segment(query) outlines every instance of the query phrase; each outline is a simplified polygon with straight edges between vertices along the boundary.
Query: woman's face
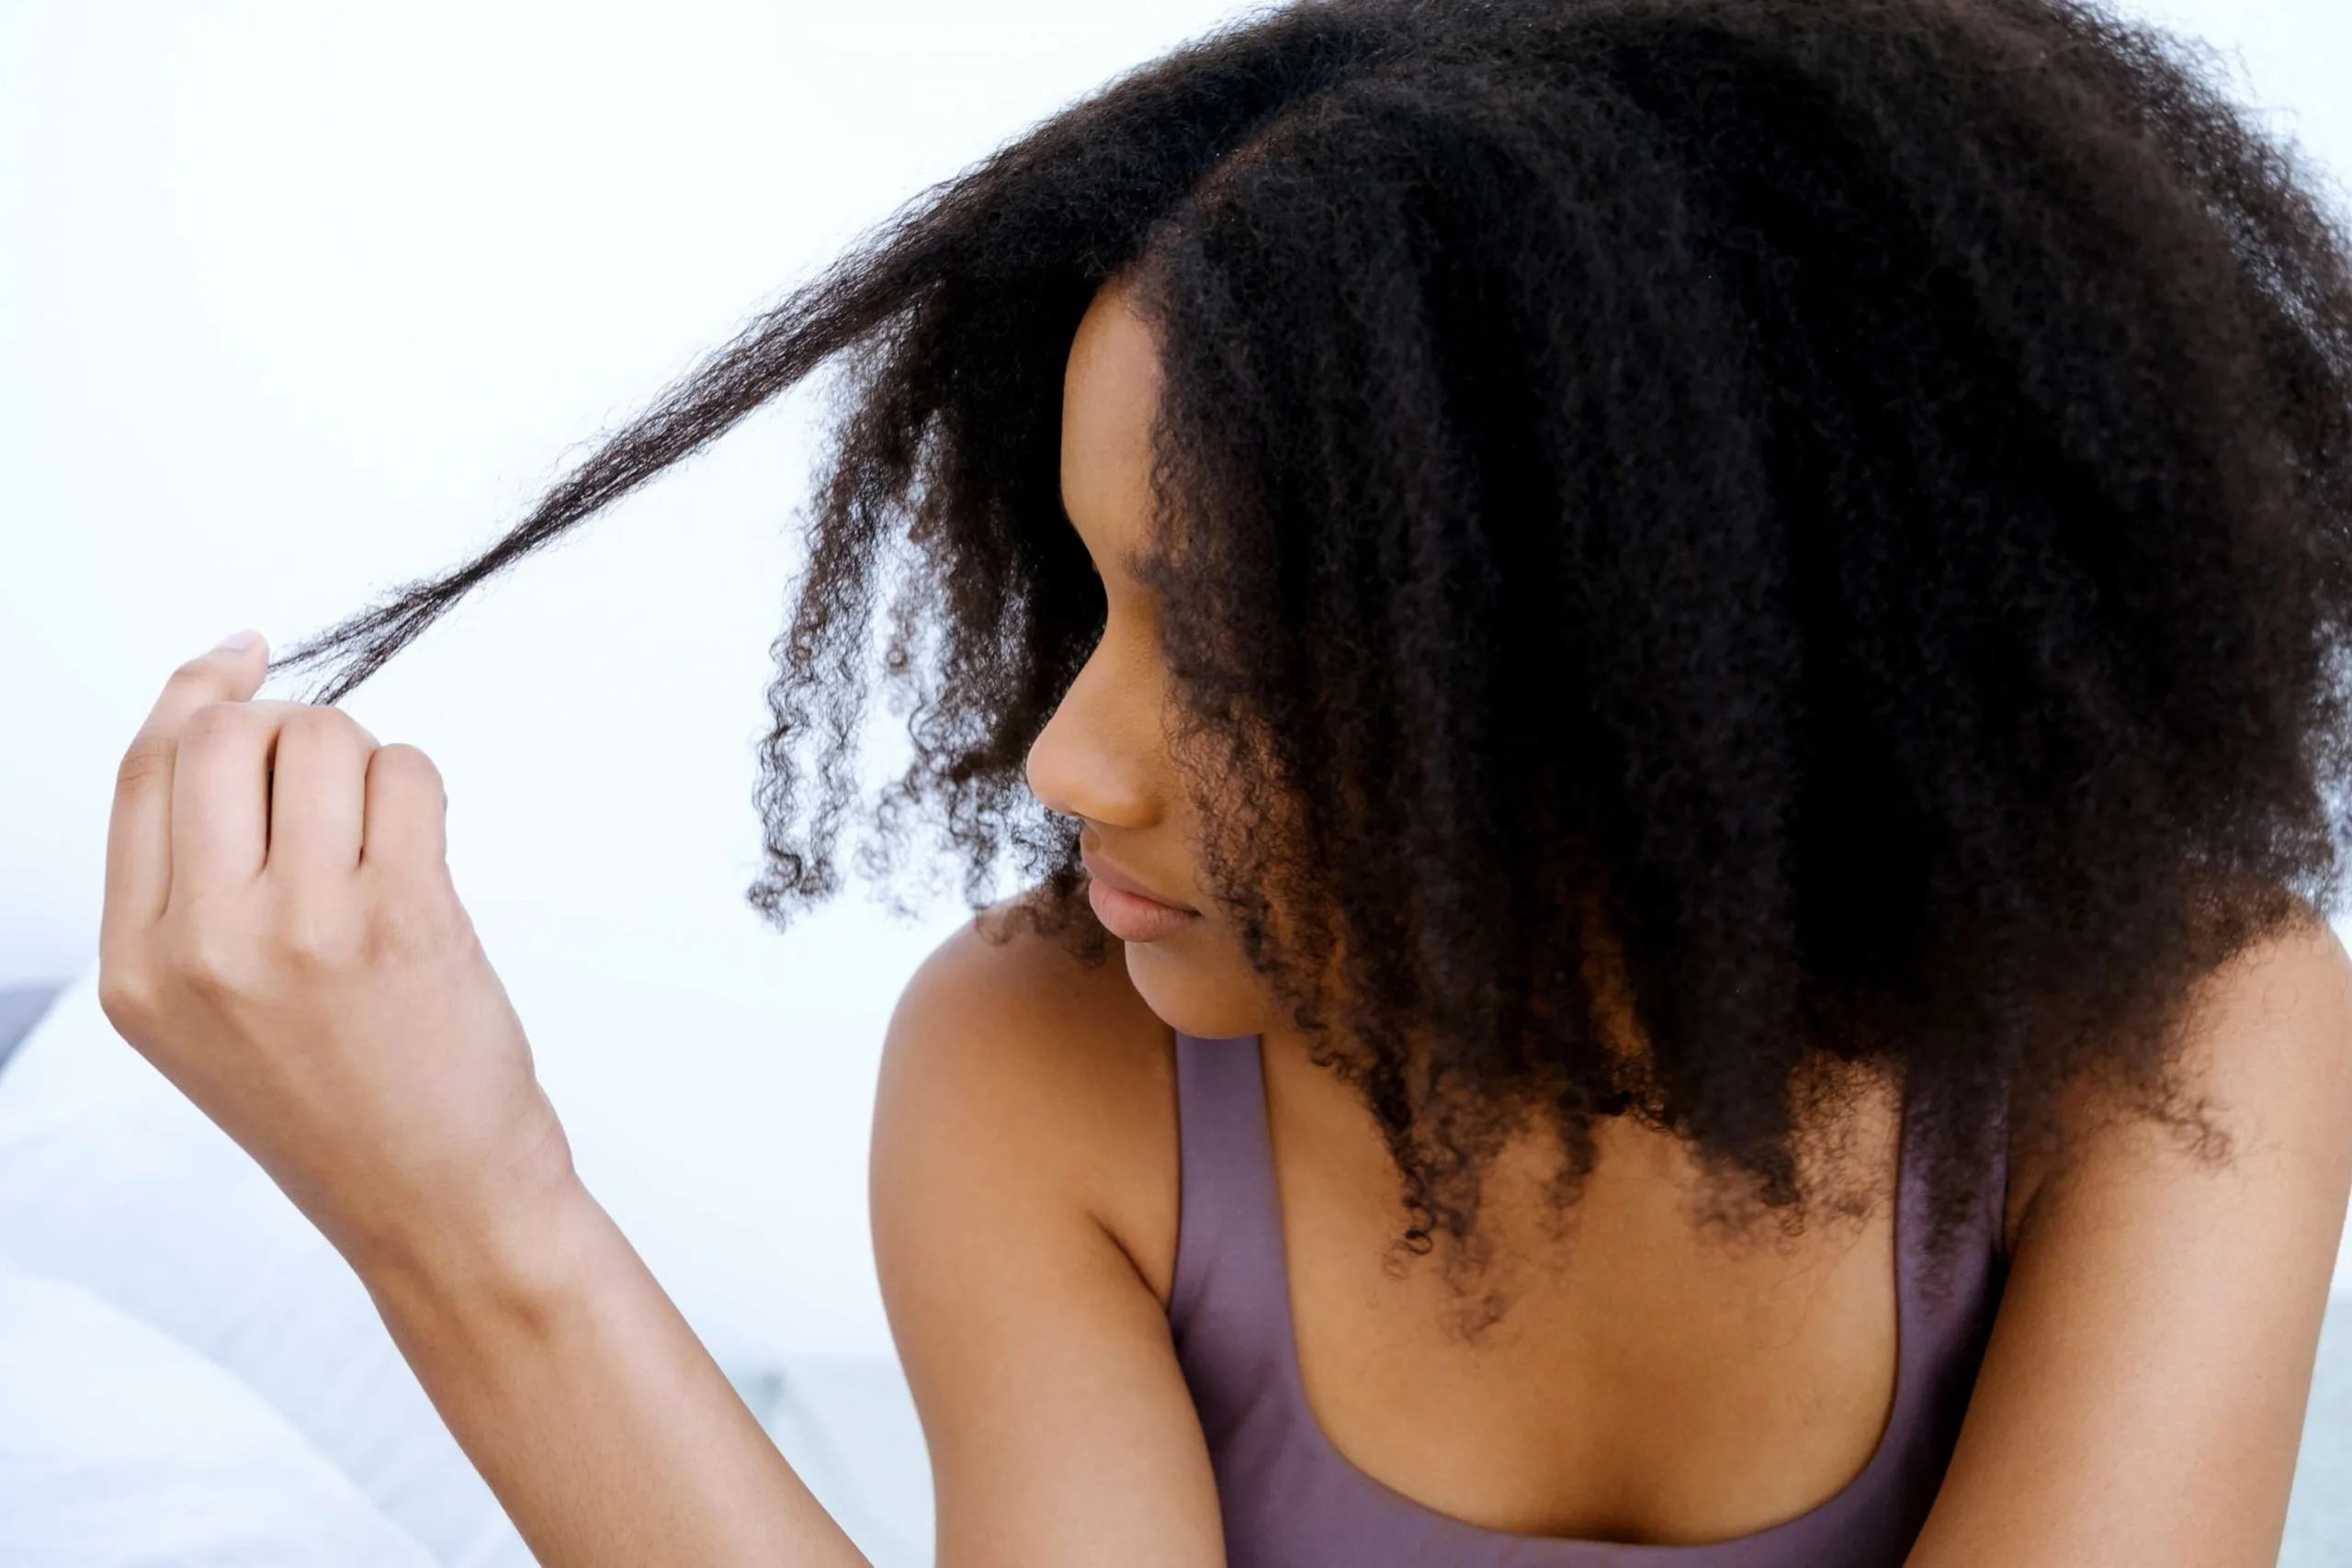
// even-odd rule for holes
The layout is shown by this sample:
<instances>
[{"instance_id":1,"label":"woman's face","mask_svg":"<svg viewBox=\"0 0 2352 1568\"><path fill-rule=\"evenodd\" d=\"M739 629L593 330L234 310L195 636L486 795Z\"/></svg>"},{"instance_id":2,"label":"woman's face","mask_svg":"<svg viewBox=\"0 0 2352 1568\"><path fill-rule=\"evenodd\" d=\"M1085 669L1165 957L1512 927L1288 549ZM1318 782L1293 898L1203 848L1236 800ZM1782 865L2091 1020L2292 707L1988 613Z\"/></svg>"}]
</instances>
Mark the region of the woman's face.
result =
<instances>
[{"instance_id":1,"label":"woman's face","mask_svg":"<svg viewBox=\"0 0 2352 1568\"><path fill-rule=\"evenodd\" d=\"M1100 291L1078 328L1067 364L1061 427L1060 485L1064 505L1102 581L1108 610L1103 634L1026 759L1027 782L1043 805L1082 820L1080 845L1091 874L1089 896L1102 924L1123 941L1129 976L1142 998L1164 1021L1188 1033L1212 1038L1260 1032L1269 1026L1273 1003L1200 882L1198 827L1170 755L1166 731L1171 682L1155 632L1155 605L1129 571L1130 556L1143 547L1150 517L1149 435L1160 381L1156 340L1115 282Z\"/></svg>"}]
</instances>

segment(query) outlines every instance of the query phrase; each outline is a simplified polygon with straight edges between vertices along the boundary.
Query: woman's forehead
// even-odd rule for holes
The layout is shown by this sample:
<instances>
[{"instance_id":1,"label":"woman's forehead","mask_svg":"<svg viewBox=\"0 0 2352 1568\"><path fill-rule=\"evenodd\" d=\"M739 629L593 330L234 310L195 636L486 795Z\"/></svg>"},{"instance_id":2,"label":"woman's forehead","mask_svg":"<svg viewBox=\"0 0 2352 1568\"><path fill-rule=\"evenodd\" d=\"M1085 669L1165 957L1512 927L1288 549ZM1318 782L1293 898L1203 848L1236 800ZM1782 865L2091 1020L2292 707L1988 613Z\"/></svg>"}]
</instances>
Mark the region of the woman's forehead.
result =
<instances>
[{"instance_id":1,"label":"woman's forehead","mask_svg":"<svg viewBox=\"0 0 2352 1568\"><path fill-rule=\"evenodd\" d=\"M1149 516L1150 431L1158 402L1160 375L1157 338L1121 287L1112 283L1099 291L1075 333L1066 368L1061 424L1060 480L1064 508L1100 564L1125 554L1140 539Z\"/></svg>"}]
</instances>

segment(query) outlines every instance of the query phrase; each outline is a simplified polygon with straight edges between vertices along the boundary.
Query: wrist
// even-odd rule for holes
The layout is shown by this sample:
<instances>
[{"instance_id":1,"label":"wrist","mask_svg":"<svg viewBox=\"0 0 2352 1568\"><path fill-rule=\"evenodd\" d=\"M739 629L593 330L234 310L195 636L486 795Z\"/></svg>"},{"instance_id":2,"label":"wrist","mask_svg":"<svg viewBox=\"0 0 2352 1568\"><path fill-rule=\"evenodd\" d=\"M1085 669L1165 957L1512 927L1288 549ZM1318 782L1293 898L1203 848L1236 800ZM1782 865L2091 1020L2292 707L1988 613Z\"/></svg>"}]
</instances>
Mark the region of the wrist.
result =
<instances>
[{"instance_id":1,"label":"wrist","mask_svg":"<svg viewBox=\"0 0 2352 1568\"><path fill-rule=\"evenodd\" d=\"M391 1327L431 1322L445 1330L461 1325L485 1332L508 1330L542 1334L591 1288L618 1231L565 1159L559 1169L533 1173L464 1213L441 1211L413 1223L382 1226L342 1249Z\"/></svg>"}]
</instances>

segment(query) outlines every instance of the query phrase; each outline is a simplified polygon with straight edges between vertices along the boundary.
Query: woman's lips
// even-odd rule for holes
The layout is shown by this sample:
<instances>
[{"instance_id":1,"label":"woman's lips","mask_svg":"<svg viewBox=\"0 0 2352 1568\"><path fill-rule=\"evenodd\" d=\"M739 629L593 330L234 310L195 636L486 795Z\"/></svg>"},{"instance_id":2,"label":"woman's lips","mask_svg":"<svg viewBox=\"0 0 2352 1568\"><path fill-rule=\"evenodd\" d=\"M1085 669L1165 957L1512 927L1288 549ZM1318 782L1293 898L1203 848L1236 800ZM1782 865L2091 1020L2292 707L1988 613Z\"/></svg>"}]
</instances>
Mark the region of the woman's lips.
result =
<instances>
[{"instance_id":1,"label":"woman's lips","mask_svg":"<svg viewBox=\"0 0 2352 1568\"><path fill-rule=\"evenodd\" d=\"M1109 885L1090 874L1088 886L1089 901L1100 922L1116 938L1130 942L1149 942L1162 940L1201 919L1199 913L1177 908Z\"/></svg>"}]
</instances>

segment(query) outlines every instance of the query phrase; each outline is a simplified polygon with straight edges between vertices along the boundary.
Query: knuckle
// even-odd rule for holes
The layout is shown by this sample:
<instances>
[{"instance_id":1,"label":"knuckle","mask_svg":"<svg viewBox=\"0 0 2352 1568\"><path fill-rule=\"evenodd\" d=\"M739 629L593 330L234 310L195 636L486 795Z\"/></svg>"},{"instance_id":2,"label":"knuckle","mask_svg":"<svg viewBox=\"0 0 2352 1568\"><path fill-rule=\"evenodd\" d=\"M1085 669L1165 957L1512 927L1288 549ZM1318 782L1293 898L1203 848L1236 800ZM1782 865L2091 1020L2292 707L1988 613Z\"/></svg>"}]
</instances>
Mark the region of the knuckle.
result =
<instances>
[{"instance_id":1,"label":"knuckle","mask_svg":"<svg viewBox=\"0 0 2352 1568\"><path fill-rule=\"evenodd\" d=\"M336 903L321 901L292 904L281 909L268 926L266 942L271 958L288 968L304 973L345 967L356 955L359 948L357 924L345 908Z\"/></svg>"},{"instance_id":2,"label":"knuckle","mask_svg":"<svg viewBox=\"0 0 2352 1568\"><path fill-rule=\"evenodd\" d=\"M357 723L339 709L317 705L291 705L284 719L281 732L282 736L296 737L306 742L332 745L356 745L363 739Z\"/></svg>"},{"instance_id":3,"label":"knuckle","mask_svg":"<svg viewBox=\"0 0 2352 1568\"><path fill-rule=\"evenodd\" d=\"M370 958L408 966L445 967L470 954L477 942L475 929L453 886L444 877L409 878L372 906L366 939Z\"/></svg>"},{"instance_id":4,"label":"knuckle","mask_svg":"<svg viewBox=\"0 0 2352 1568\"><path fill-rule=\"evenodd\" d=\"M172 764L172 746L164 737L142 734L132 741L121 757L117 771L117 789L136 787L168 773Z\"/></svg>"},{"instance_id":5,"label":"knuckle","mask_svg":"<svg viewBox=\"0 0 2352 1568\"><path fill-rule=\"evenodd\" d=\"M403 784L430 784L435 788L442 787L442 776L436 765L425 751L415 746L405 742L395 742L380 746L374 755L374 766L384 771L388 778L397 779Z\"/></svg>"},{"instance_id":6,"label":"knuckle","mask_svg":"<svg viewBox=\"0 0 2352 1568\"><path fill-rule=\"evenodd\" d=\"M189 715L183 728L181 745L197 749L236 736L249 721L251 705L230 702L214 702L199 706Z\"/></svg>"},{"instance_id":7,"label":"knuckle","mask_svg":"<svg viewBox=\"0 0 2352 1568\"><path fill-rule=\"evenodd\" d=\"M254 965L253 945L241 931L232 931L220 920L191 919L179 922L162 940L161 962L173 989L209 1000L228 998L250 989Z\"/></svg>"},{"instance_id":8,"label":"knuckle","mask_svg":"<svg viewBox=\"0 0 2352 1568\"><path fill-rule=\"evenodd\" d=\"M153 981L141 965L110 957L101 961L96 992L99 1008L111 1025L127 1037L141 1031L152 1014Z\"/></svg>"},{"instance_id":9,"label":"knuckle","mask_svg":"<svg viewBox=\"0 0 2352 1568\"><path fill-rule=\"evenodd\" d=\"M380 796L399 816L430 821L447 807L447 792L440 771L424 751L403 742L380 747L370 760L368 784L370 792Z\"/></svg>"},{"instance_id":10,"label":"knuckle","mask_svg":"<svg viewBox=\"0 0 2352 1568\"><path fill-rule=\"evenodd\" d=\"M185 660L175 667L166 680L167 686L186 686L198 683L210 684L220 679L221 665L214 653L209 651Z\"/></svg>"},{"instance_id":11,"label":"knuckle","mask_svg":"<svg viewBox=\"0 0 2352 1568\"><path fill-rule=\"evenodd\" d=\"M456 902L437 897L435 889L410 887L378 901L370 909L366 940L369 955L385 960L404 961L445 953L459 938L462 922L456 918Z\"/></svg>"}]
</instances>

